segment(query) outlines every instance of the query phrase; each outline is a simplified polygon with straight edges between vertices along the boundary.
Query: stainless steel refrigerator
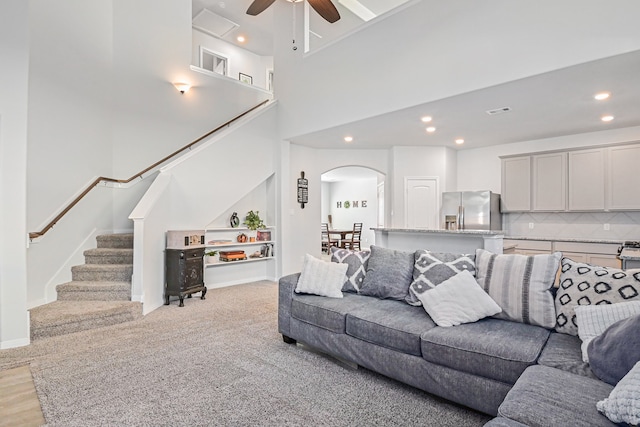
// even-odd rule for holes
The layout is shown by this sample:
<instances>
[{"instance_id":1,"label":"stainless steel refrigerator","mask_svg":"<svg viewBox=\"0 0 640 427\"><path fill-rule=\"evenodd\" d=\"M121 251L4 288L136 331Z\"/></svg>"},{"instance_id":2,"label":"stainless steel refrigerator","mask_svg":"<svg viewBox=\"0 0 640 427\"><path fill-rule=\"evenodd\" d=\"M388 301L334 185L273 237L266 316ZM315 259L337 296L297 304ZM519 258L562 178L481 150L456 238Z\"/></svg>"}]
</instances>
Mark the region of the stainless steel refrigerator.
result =
<instances>
[{"instance_id":1,"label":"stainless steel refrigerator","mask_svg":"<svg viewBox=\"0 0 640 427\"><path fill-rule=\"evenodd\" d=\"M464 191L460 192L442 192L441 226L443 229L454 230L501 230L502 226L502 219L500 211L500 195L489 191Z\"/></svg>"}]
</instances>

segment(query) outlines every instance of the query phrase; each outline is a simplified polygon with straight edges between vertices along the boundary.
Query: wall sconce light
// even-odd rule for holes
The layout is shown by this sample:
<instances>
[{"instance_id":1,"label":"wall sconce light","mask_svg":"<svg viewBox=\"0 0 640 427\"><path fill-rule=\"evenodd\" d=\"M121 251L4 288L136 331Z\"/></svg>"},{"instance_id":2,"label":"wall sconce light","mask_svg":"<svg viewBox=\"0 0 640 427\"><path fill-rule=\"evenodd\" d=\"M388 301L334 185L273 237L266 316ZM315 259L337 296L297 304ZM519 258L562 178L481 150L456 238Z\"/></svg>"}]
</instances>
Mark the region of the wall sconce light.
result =
<instances>
[{"instance_id":1,"label":"wall sconce light","mask_svg":"<svg viewBox=\"0 0 640 427\"><path fill-rule=\"evenodd\" d=\"M178 91L180 91L181 94L183 94L189 90L191 86L187 83L174 83L174 85Z\"/></svg>"}]
</instances>

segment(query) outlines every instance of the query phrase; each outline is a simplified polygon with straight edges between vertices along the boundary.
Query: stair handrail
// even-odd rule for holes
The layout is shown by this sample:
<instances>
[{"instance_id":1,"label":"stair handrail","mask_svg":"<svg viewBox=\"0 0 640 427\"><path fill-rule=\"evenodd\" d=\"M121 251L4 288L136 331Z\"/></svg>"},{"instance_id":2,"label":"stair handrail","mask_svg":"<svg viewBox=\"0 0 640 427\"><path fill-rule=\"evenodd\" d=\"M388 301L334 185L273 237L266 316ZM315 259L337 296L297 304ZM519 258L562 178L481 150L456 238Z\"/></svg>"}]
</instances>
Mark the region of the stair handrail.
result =
<instances>
[{"instance_id":1,"label":"stair handrail","mask_svg":"<svg viewBox=\"0 0 640 427\"><path fill-rule=\"evenodd\" d=\"M48 231L62 218L97 185L102 182L107 182L125 184L130 182L137 178L141 178L146 173L178 155L184 151L191 149L191 147L224 128L229 126L236 121L269 102L268 98L248 110L234 117L226 122L196 139L190 143L168 155L127 179L118 179L101 176L97 178L88 186L53 219L39 232L29 232L29 239L32 240L43 236Z\"/></svg>"}]
</instances>

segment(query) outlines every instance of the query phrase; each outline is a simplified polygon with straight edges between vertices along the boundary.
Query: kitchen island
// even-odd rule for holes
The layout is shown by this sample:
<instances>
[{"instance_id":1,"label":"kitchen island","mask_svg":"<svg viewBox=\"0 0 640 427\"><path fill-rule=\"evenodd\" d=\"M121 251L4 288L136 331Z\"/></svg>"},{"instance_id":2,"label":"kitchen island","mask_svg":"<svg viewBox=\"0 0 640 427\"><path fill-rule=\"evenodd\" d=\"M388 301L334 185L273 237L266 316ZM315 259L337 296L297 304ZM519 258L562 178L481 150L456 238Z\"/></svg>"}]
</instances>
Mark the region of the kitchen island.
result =
<instances>
[{"instance_id":1,"label":"kitchen island","mask_svg":"<svg viewBox=\"0 0 640 427\"><path fill-rule=\"evenodd\" d=\"M371 228L375 235L375 245L387 248L412 251L419 249L424 249L435 252L468 253L475 253L476 249L481 248L499 254L503 253L503 246L504 232L499 230L454 230L386 228Z\"/></svg>"}]
</instances>

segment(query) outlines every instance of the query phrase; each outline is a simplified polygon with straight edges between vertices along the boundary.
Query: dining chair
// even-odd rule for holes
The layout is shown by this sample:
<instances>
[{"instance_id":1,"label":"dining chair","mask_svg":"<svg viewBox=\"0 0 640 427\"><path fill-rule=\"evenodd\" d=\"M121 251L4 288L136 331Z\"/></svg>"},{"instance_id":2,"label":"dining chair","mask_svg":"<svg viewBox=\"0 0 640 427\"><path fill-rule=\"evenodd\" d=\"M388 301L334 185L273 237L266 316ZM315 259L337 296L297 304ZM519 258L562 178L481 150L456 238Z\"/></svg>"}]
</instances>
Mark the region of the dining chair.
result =
<instances>
[{"instance_id":1,"label":"dining chair","mask_svg":"<svg viewBox=\"0 0 640 427\"><path fill-rule=\"evenodd\" d=\"M321 241L322 245L321 250L326 253L330 255L330 249L333 245L333 247L339 247L339 242L336 240L332 240L331 235L329 232L328 225L327 223L321 223Z\"/></svg>"},{"instance_id":2,"label":"dining chair","mask_svg":"<svg viewBox=\"0 0 640 427\"><path fill-rule=\"evenodd\" d=\"M341 247L347 249L361 251L361 239L362 223L354 223L353 228L353 232L351 233L351 237L346 239L341 242Z\"/></svg>"}]
</instances>

